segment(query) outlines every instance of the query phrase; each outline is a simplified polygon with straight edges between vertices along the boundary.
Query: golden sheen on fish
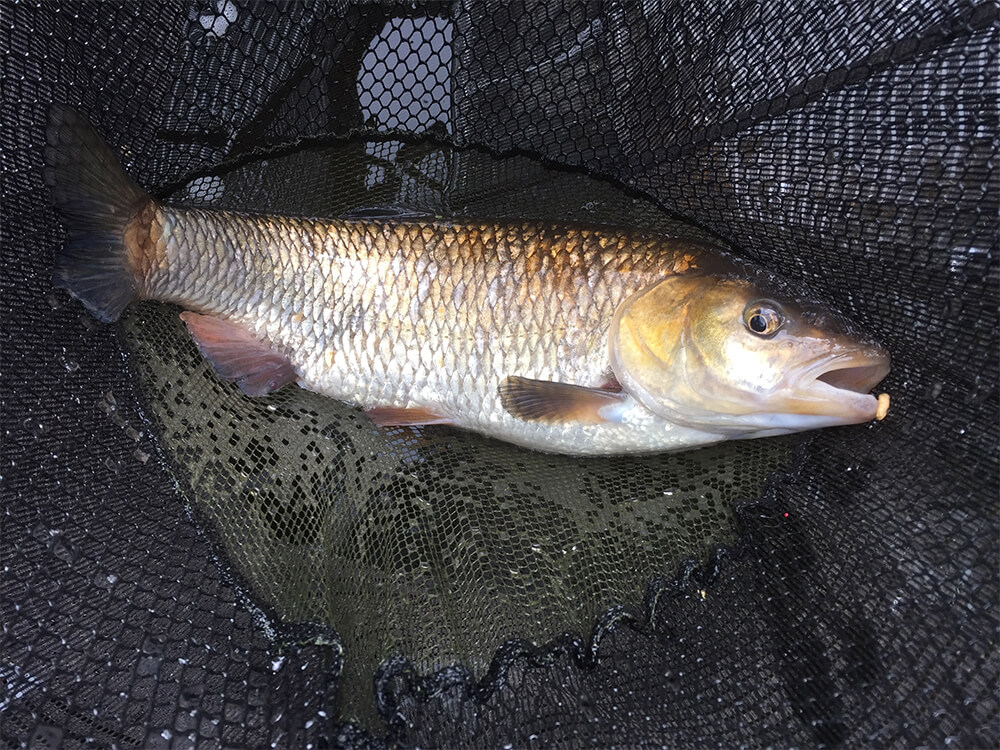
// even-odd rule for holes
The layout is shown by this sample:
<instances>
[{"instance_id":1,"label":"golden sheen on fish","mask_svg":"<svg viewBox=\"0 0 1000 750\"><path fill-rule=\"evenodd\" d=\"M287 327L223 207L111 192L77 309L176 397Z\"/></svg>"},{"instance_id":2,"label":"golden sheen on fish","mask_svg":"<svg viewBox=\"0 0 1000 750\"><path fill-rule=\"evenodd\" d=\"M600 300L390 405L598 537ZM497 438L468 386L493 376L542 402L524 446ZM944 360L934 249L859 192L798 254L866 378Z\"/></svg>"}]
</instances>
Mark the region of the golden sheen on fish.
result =
<instances>
[{"instance_id":1,"label":"golden sheen on fish","mask_svg":"<svg viewBox=\"0 0 1000 750\"><path fill-rule=\"evenodd\" d=\"M856 336L832 313L782 297L767 277L705 245L635 231L574 225L361 219L323 220L254 215L164 205L151 199L123 171L109 148L81 115L57 105L50 112L45 175L69 237L55 259L54 279L103 321L114 321L134 299L151 299L179 304L189 332L222 378L235 381L248 396L261 396L291 383L357 405L381 425L450 424L535 449L568 454L611 454L678 450L734 438L750 438L875 419L880 405L869 391L889 372L889 357L881 347Z\"/></svg>"}]
</instances>

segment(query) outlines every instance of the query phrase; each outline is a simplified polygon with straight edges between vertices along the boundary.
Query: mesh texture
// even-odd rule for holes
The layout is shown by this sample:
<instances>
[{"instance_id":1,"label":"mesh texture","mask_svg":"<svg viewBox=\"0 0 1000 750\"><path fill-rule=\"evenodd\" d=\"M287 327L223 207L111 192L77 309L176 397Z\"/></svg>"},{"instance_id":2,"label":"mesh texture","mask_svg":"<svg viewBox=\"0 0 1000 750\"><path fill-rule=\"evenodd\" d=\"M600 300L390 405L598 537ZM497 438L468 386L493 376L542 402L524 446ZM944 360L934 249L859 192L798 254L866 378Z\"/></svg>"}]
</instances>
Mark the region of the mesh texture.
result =
<instances>
[{"instance_id":1,"label":"mesh texture","mask_svg":"<svg viewBox=\"0 0 1000 750\"><path fill-rule=\"evenodd\" d=\"M160 747L452 745L989 746L997 738L997 360L996 9L992 4L828 5L619 3L431 3L367 8L216 1L170 5L6 3L3 7L3 444L3 743L15 747ZM543 456L444 429L377 431L350 409L296 390L252 403L212 377L168 306L140 305L118 326L101 326L50 283L52 253L63 237L40 180L45 113L52 100L75 105L99 127L141 185L170 200L322 216L371 205L408 204L433 213L610 221L708 236L832 302L882 341L893 355L891 417L879 425L718 447L680 456L588 462Z\"/></svg>"}]
</instances>

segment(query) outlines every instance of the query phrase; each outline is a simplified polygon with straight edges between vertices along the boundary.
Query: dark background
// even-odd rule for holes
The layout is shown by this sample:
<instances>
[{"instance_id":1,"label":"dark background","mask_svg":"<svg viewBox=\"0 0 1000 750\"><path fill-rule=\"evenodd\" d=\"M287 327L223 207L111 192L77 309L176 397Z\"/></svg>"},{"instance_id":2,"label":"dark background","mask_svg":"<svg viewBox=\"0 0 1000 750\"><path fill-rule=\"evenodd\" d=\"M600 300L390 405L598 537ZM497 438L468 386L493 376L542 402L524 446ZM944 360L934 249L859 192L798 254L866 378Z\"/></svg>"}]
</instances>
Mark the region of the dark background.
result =
<instances>
[{"instance_id":1,"label":"dark background","mask_svg":"<svg viewBox=\"0 0 1000 750\"><path fill-rule=\"evenodd\" d=\"M2 104L3 410L2 740L11 747L198 747L415 744L434 746L568 745L988 747L997 739L997 523L998 353L996 7L992 4L825 4L546 2L508 9L478 2L389 5L362 12L331 3L293 5L215 0L201 4L4 3ZM893 356L891 417L875 429L821 432L801 445L794 466L738 508L739 540L705 564L650 572L647 596L595 623L594 631L535 648L515 641L498 651L491 672L478 683L460 668L420 676L399 656L372 675L380 723L364 728L345 722L335 706L343 656L336 638L302 630L274 635L189 515L157 453L117 328L97 325L50 283L52 253L62 236L40 180L45 114L52 100L78 107L123 154L128 171L154 192L176 188L188 176L303 137L403 131L534 157L609 178L719 237L766 267L820 291L887 345ZM403 54L405 36L447 38L449 45Z\"/></svg>"}]
</instances>

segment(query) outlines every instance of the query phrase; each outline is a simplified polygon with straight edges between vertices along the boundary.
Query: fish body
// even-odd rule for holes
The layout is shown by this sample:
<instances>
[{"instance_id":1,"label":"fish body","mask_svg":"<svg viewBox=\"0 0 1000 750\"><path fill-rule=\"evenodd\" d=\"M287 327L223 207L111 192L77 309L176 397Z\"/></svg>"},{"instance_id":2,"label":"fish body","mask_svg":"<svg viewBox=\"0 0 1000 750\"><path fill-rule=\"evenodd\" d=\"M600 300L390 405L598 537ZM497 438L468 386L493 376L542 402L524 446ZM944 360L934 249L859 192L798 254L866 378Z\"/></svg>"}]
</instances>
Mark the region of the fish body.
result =
<instances>
[{"instance_id":1,"label":"fish body","mask_svg":"<svg viewBox=\"0 0 1000 750\"><path fill-rule=\"evenodd\" d=\"M651 237L560 226L303 220L159 207L150 222L154 253L139 294L231 321L290 358L301 387L368 408L420 410L450 423L513 442L559 452L611 453L683 447L719 438L668 424L628 397L621 405L619 421L593 422L518 419L504 407L499 387L509 374L533 381L574 384L599 389L613 379L608 356L608 330L616 308L631 294L696 262L692 246Z\"/></svg>"},{"instance_id":2,"label":"fish body","mask_svg":"<svg viewBox=\"0 0 1000 750\"><path fill-rule=\"evenodd\" d=\"M608 454L676 450L720 441L874 418L876 399L862 393L888 372L888 358L878 346L852 336L826 316L827 331L794 302L773 302L753 272L709 246L630 230L577 225L357 219L326 220L254 215L170 206L153 201L127 177L97 133L76 112L55 106L50 116L46 177L70 237L56 257L55 279L103 320L113 320L136 298L177 303L194 338L221 376L237 381L247 394L261 395L289 383L361 406L381 425L447 423L540 450L571 454ZM818 410L796 402L788 414L770 409L760 389L795 390L790 384L759 377L801 367L785 345L759 351L745 345L767 341L747 326L746 306L759 298L779 309L785 331L801 323L811 346L808 356L852 362L839 407ZM706 297L726 310L730 330L702 326L704 347L686 335L718 315L716 308L693 312ZM750 362L756 361L761 372L752 376ZM831 392L811 399L836 400ZM744 346L726 344L734 335ZM721 414L711 403L727 403Z\"/></svg>"}]
</instances>

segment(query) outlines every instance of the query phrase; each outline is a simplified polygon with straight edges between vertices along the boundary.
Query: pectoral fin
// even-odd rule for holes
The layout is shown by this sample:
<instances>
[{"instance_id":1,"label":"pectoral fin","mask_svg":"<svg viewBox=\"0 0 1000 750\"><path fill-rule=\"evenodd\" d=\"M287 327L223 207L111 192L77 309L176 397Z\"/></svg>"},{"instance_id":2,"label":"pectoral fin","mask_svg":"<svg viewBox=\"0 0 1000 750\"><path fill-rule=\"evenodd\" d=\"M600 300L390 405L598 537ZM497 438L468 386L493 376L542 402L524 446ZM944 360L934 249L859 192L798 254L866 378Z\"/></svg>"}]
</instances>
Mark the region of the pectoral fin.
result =
<instances>
[{"instance_id":1,"label":"pectoral fin","mask_svg":"<svg viewBox=\"0 0 1000 750\"><path fill-rule=\"evenodd\" d=\"M523 420L551 423L576 422L593 424L620 421L626 397L623 393L609 389L595 388L557 382L536 380L512 376L502 382L499 389L502 405L512 415Z\"/></svg>"},{"instance_id":2,"label":"pectoral fin","mask_svg":"<svg viewBox=\"0 0 1000 750\"><path fill-rule=\"evenodd\" d=\"M297 379L297 375L289 359L258 339L247 330L217 317L190 312L185 312L180 315L202 353L211 364L221 379L235 381L244 393L251 396L265 395Z\"/></svg>"},{"instance_id":3,"label":"pectoral fin","mask_svg":"<svg viewBox=\"0 0 1000 750\"><path fill-rule=\"evenodd\" d=\"M365 410L366 415L374 423L383 427L406 426L418 426L434 424L452 424L452 420L424 409L416 408L373 407Z\"/></svg>"}]
</instances>

